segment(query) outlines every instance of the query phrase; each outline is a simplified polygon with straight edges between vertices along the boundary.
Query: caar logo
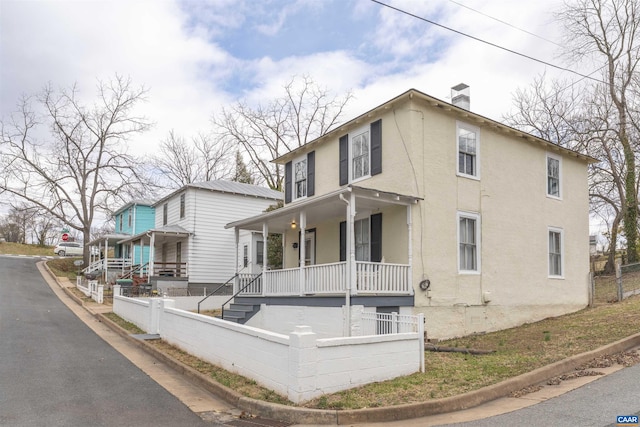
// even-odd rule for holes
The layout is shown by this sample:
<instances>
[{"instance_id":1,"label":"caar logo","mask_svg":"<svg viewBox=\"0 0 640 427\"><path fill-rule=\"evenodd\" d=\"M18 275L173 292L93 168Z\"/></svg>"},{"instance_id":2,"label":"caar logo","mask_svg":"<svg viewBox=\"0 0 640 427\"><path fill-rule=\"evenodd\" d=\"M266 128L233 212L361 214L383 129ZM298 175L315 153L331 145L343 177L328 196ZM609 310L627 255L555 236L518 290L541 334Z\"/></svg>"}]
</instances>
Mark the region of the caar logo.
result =
<instances>
[{"instance_id":1,"label":"caar logo","mask_svg":"<svg viewBox=\"0 0 640 427\"><path fill-rule=\"evenodd\" d=\"M627 416L617 416L617 425L620 426L638 426L638 421L639 417L635 415L631 415Z\"/></svg>"}]
</instances>

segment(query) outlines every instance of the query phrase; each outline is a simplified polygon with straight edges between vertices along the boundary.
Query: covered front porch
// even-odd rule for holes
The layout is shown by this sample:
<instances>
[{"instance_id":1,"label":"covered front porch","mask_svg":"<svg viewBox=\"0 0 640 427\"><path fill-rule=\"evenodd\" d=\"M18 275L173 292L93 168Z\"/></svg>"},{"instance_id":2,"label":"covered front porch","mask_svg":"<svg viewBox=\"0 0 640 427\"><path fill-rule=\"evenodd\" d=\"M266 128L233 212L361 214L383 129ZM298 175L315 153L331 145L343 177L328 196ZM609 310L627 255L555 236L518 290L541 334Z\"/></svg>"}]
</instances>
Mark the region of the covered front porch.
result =
<instances>
[{"instance_id":1,"label":"covered front porch","mask_svg":"<svg viewBox=\"0 0 640 427\"><path fill-rule=\"evenodd\" d=\"M269 269L266 262L260 277L240 272L234 290L242 296L269 297L296 297L344 296L348 298L355 296L411 296L414 292L411 280L412 270L411 208L419 198L354 186L350 186L325 195L293 202L282 208L254 217L228 224L227 228L235 227L237 243L240 230L262 231L263 235L282 234L283 269ZM268 254L267 239L264 239L263 253Z\"/></svg>"},{"instance_id":2,"label":"covered front porch","mask_svg":"<svg viewBox=\"0 0 640 427\"><path fill-rule=\"evenodd\" d=\"M190 233L182 227L176 226L167 226L155 229L151 229L137 235L128 237L117 242L126 247L130 247L129 251L134 257L138 264L140 273L145 275L150 280L174 280L183 281L188 280L188 264L184 255L187 251Z\"/></svg>"}]
</instances>

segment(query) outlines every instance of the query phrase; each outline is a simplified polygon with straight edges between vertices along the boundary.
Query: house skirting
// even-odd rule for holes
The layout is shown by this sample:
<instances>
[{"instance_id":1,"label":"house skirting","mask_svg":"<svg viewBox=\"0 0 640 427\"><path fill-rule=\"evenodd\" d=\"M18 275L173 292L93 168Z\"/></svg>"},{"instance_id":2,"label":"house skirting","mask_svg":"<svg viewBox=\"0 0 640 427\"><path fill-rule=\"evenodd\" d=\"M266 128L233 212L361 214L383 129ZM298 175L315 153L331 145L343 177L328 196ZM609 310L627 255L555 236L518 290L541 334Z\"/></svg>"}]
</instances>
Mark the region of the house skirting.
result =
<instances>
[{"instance_id":1,"label":"house skirting","mask_svg":"<svg viewBox=\"0 0 640 427\"><path fill-rule=\"evenodd\" d=\"M330 307L341 307L345 305L345 296L317 296L273 297L265 297L258 296L254 297L236 297L233 302L258 305L291 306ZM350 296L351 306L380 307L414 307L414 296L391 296L379 295L377 296Z\"/></svg>"}]
</instances>

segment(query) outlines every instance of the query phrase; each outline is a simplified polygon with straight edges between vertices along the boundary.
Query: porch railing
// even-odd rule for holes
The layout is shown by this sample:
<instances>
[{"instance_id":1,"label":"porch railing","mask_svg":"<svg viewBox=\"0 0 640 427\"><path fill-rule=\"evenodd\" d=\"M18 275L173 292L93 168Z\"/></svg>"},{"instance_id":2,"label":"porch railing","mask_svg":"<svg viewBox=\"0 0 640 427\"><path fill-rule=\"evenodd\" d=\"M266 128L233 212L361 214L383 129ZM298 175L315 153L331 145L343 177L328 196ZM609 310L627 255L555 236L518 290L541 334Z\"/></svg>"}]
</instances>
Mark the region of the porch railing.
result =
<instances>
[{"instance_id":1,"label":"porch railing","mask_svg":"<svg viewBox=\"0 0 640 427\"><path fill-rule=\"evenodd\" d=\"M244 295L287 296L313 294L340 294L346 292L347 274L347 262L336 263L315 265L304 267L304 285L301 280L299 268L266 271L261 281L255 283L250 292L243 292ZM356 266L356 287L352 290L352 294L380 294L409 295L413 293L410 277L410 270L409 265L366 262L357 261Z\"/></svg>"},{"instance_id":2,"label":"porch railing","mask_svg":"<svg viewBox=\"0 0 640 427\"><path fill-rule=\"evenodd\" d=\"M98 260L93 262L83 269L83 272L87 273L91 273L103 270L106 266L107 270L121 270L124 274L125 270L131 269L132 264L132 260L129 258L108 258L105 263L105 259Z\"/></svg>"},{"instance_id":3,"label":"porch railing","mask_svg":"<svg viewBox=\"0 0 640 427\"><path fill-rule=\"evenodd\" d=\"M411 292L411 283L409 275L410 270L408 265L382 263L364 262L358 261L356 264L357 292L365 294L370 293L381 294L385 293L394 294L405 294Z\"/></svg>"},{"instance_id":4,"label":"porch railing","mask_svg":"<svg viewBox=\"0 0 640 427\"><path fill-rule=\"evenodd\" d=\"M175 263L177 262L154 262L153 267L153 276L168 277L188 277L187 272L187 263L185 262Z\"/></svg>"}]
</instances>

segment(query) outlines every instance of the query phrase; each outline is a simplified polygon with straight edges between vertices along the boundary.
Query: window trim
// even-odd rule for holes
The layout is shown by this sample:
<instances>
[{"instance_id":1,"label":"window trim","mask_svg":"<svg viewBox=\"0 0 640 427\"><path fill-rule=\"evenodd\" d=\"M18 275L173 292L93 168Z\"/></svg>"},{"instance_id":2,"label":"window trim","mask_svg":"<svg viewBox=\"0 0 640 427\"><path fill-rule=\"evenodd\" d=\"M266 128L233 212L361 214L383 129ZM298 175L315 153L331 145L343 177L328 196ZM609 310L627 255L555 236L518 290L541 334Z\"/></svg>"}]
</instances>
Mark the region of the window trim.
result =
<instances>
[{"instance_id":1,"label":"window trim","mask_svg":"<svg viewBox=\"0 0 640 427\"><path fill-rule=\"evenodd\" d=\"M367 124L349 133L348 146L348 173L349 183L355 183L371 177L371 161L372 157L371 148L371 125ZM354 173L355 169L353 164L354 158L354 150L353 148L354 138L364 134L368 134L368 146L367 150L368 168L368 172L357 178L354 178Z\"/></svg>"},{"instance_id":2,"label":"window trim","mask_svg":"<svg viewBox=\"0 0 640 427\"><path fill-rule=\"evenodd\" d=\"M562 161L562 157L551 153L546 153L545 160L545 188L546 196L551 199L562 200L563 196L562 188L563 174ZM553 159L558 161L558 196L549 193L549 159Z\"/></svg>"},{"instance_id":3,"label":"window trim","mask_svg":"<svg viewBox=\"0 0 640 427\"><path fill-rule=\"evenodd\" d=\"M477 275L481 274L481 218L480 214L473 212L458 211L456 217L456 227L457 239L456 237L457 245L456 249L457 255L457 266L458 274L465 275ZM463 219L470 219L475 221L474 231L475 239L475 245L476 251L475 255L476 269L474 270L461 269L461 249L460 220Z\"/></svg>"},{"instance_id":4,"label":"window trim","mask_svg":"<svg viewBox=\"0 0 640 427\"><path fill-rule=\"evenodd\" d=\"M547 270L548 278L553 279L564 279L565 265L565 246L564 229L557 227L548 227L547 232ZM560 274L552 274L551 269L551 258L550 245L551 233L555 233L559 234L560 238Z\"/></svg>"},{"instance_id":5,"label":"window trim","mask_svg":"<svg viewBox=\"0 0 640 427\"><path fill-rule=\"evenodd\" d=\"M460 121L456 121L456 132L455 136L456 140L455 146L456 154L455 158L456 164L456 175L458 176L475 180L480 180L481 176L481 163L480 159L481 145L481 141L480 128L476 126ZM475 169L475 175L465 173L460 171L459 166L460 142L460 131L461 129L475 133L476 137Z\"/></svg>"}]
</instances>

